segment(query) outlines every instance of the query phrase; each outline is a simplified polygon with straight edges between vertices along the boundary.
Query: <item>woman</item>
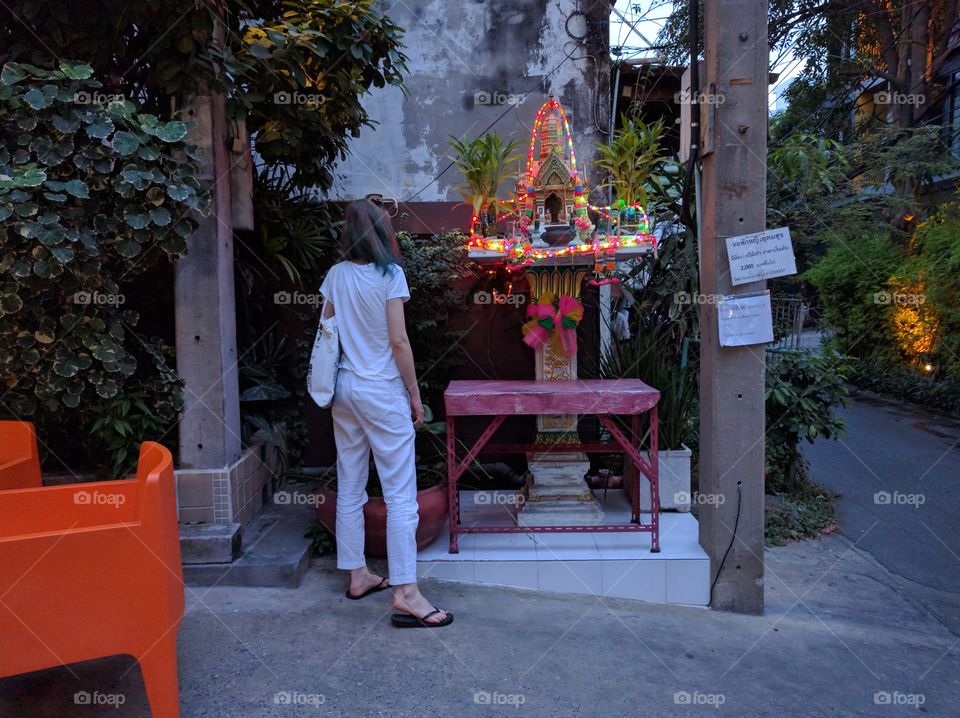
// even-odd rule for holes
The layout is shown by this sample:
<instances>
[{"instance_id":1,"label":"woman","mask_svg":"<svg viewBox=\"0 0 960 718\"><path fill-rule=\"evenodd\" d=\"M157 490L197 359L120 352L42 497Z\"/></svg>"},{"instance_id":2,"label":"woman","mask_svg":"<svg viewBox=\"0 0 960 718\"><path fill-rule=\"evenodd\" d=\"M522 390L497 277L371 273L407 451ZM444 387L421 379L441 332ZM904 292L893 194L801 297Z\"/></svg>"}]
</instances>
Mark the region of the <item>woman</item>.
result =
<instances>
[{"instance_id":1,"label":"woman","mask_svg":"<svg viewBox=\"0 0 960 718\"><path fill-rule=\"evenodd\" d=\"M325 299L324 318L336 315L342 351L332 409L336 445L338 486L336 529L338 568L351 571L347 597L354 600L393 587L393 606L397 609L390 620L399 627L439 627L451 624L454 615L435 608L421 595L416 582L416 534L418 514L414 444L415 428L423 424L424 414L404 318L403 302L409 299L409 290L399 260L399 247L384 211L368 200L357 200L348 205L341 237L341 261L331 268L319 289ZM367 500L369 455L372 450L387 509L387 537L389 581L369 571L365 564L363 507Z\"/></svg>"}]
</instances>

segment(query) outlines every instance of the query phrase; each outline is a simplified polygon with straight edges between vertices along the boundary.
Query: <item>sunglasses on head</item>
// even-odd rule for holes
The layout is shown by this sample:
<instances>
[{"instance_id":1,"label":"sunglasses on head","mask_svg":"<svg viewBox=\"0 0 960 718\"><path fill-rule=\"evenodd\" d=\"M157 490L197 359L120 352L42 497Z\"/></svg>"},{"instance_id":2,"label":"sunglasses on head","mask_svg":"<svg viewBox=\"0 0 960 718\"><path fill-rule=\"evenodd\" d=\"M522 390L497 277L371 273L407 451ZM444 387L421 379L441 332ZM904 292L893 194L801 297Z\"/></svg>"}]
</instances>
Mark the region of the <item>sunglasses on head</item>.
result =
<instances>
[{"instance_id":1,"label":"sunglasses on head","mask_svg":"<svg viewBox=\"0 0 960 718\"><path fill-rule=\"evenodd\" d=\"M398 201L394 198L384 198L382 194L372 193L374 194L367 194L365 198L380 207L386 209L390 216L396 216L398 209Z\"/></svg>"}]
</instances>

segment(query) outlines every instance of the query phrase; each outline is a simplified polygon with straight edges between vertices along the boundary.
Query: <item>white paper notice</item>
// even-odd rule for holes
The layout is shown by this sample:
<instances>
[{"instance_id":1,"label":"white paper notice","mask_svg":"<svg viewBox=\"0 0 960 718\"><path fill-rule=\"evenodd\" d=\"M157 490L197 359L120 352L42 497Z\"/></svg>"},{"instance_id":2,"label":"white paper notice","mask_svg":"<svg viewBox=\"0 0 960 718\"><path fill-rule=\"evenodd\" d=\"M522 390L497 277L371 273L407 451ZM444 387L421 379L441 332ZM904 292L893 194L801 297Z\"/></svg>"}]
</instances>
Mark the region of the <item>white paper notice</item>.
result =
<instances>
[{"instance_id":1,"label":"white paper notice","mask_svg":"<svg viewBox=\"0 0 960 718\"><path fill-rule=\"evenodd\" d=\"M739 297L731 296L721 298L717 305L718 313L719 338L721 346L741 346L764 343L773 341L773 330L771 304L769 291L762 294Z\"/></svg>"},{"instance_id":2,"label":"white paper notice","mask_svg":"<svg viewBox=\"0 0 960 718\"><path fill-rule=\"evenodd\" d=\"M727 251L732 284L737 285L796 273L796 264L789 229L784 227L763 232L726 238Z\"/></svg>"}]
</instances>

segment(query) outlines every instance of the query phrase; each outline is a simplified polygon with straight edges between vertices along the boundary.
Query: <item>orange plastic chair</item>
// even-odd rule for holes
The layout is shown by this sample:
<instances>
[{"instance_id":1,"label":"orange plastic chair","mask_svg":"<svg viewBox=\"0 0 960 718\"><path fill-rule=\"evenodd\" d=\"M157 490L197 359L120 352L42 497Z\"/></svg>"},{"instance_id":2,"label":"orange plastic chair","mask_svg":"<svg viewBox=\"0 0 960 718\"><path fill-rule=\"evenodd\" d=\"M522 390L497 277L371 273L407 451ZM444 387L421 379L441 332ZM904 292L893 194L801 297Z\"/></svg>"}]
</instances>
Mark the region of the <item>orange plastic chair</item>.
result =
<instances>
[{"instance_id":1,"label":"orange plastic chair","mask_svg":"<svg viewBox=\"0 0 960 718\"><path fill-rule=\"evenodd\" d=\"M184 592L171 453L155 442L142 443L136 479L40 487L33 426L10 426L18 422L0 422L0 486L28 486L0 491L0 677L121 654L133 655L139 663L154 718L179 718L176 640L184 609Z\"/></svg>"},{"instance_id":2,"label":"orange plastic chair","mask_svg":"<svg viewBox=\"0 0 960 718\"><path fill-rule=\"evenodd\" d=\"M0 491L7 489L40 487L42 483L34 428L31 423L18 421L0 421Z\"/></svg>"}]
</instances>

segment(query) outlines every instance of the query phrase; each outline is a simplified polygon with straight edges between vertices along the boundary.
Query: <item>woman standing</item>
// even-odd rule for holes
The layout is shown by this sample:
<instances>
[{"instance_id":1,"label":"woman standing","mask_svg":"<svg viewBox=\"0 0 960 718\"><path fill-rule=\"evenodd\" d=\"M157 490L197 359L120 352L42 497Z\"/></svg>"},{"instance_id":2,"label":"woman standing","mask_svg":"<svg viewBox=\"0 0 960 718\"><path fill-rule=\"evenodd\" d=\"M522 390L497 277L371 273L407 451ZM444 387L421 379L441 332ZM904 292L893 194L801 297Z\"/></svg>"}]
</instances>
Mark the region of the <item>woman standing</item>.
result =
<instances>
[{"instance_id":1,"label":"woman standing","mask_svg":"<svg viewBox=\"0 0 960 718\"><path fill-rule=\"evenodd\" d=\"M454 615L435 608L421 595L416 582L416 534L418 515L414 443L415 429L423 423L424 413L405 324L403 303L410 298L406 280L399 262L399 247L384 211L367 199L348 204L340 244L342 260L331 268L319 289L325 301L324 318L336 316L342 351L332 409L337 454L337 516L336 520L337 568L351 571L347 598L356 599L393 587L394 624L401 627L437 627L451 624ZM389 581L369 571L364 558L364 528L363 507L367 500L369 455L372 450L387 509L387 538Z\"/></svg>"}]
</instances>

